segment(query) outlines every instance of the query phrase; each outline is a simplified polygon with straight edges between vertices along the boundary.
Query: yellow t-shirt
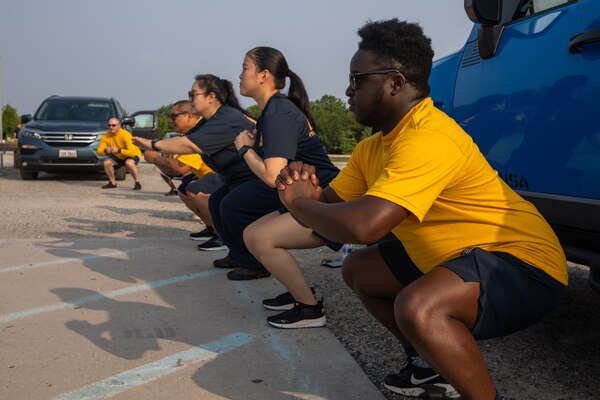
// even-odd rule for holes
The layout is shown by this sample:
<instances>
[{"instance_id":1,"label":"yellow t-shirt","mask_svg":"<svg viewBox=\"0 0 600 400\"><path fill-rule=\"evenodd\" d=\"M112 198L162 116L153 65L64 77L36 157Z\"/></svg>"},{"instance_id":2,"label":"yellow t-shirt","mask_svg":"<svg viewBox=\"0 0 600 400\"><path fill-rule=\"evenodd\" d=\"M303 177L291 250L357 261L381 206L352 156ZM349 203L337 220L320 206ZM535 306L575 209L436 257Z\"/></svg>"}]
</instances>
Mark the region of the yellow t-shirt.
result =
<instances>
[{"instance_id":1,"label":"yellow t-shirt","mask_svg":"<svg viewBox=\"0 0 600 400\"><path fill-rule=\"evenodd\" d=\"M121 160L125 160L128 158L132 158L136 156L141 159L142 154L140 148L133 143L131 133L126 130L121 128L121 129L117 134L113 134L109 131L106 132L101 139L100 143L97 150L97 154L102 156L106 155L105 150L107 146L120 148L121 152L111 154Z\"/></svg>"},{"instance_id":2,"label":"yellow t-shirt","mask_svg":"<svg viewBox=\"0 0 600 400\"><path fill-rule=\"evenodd\" d=\"M209 166L205 164L199 154L193 153L195 154L185 154L175 155L176 159L183 164L187 165L191 168L193 173L200 179L206 175L214 172Z\"/></svg>"},{"instance_id":3,"label":"yellow t-shirt","mask_svg":"<svg viewBox=\"0 0 600 400\"><path fill-rule=\"evenodd\" d=\"M391 132L384 136L379 132L359 143L355 149L348 164L329 185L345 202L367 195L383 198L408 210L410 215L391 231L401 241L413 261L424 273L450 259L459 257L465 248L478 247L488 251L506 252L544 271L562 284L568 284L566 259L558 240L551 228L533 205L522 198L503 182L487 162L470 136L452 119L434 107L431 99L427 98L412 108Z\"/></svg>"}]
</instances>

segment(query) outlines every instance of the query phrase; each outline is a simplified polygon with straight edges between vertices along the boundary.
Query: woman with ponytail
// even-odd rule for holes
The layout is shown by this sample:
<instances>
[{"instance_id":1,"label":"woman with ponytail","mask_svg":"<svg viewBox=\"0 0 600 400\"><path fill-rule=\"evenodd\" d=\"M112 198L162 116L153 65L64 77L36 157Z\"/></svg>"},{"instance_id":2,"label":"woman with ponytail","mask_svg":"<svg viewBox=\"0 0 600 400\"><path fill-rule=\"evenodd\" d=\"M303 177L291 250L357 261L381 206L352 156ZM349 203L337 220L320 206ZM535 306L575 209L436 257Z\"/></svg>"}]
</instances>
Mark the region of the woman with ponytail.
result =
<instances>
[{"instance_id":1,"label":"woman with ponytail","mask_svg":"<svg viewBox=\"0 0 600 400\"><path fill-rule=\"evenodd\" d=\"M330 242L298 224L281 204L275 187L275 180L281 169L294 160L317 166L318 179L323 188L340 172L331 162L315 132L316 126L309 109L309 100L303 83L299 76L291 71L282 53L271 47L256 47L246 54L240 79L240 93L255 100L262 112L257 121L256 130L245 130L238 135L234 144L257 178L257 182L243 199L253 205L265 198L270 198L271 210L258 218L243 231L244 248L251 250L241 265L262 265L287 288L289 292L263 302L265 308L288 311L267 318L267 323L280 328L316 327L325 325L325 317L322 302L318 301L308 285L295 259L287 250L295 248L313 248L327 244L337 250L342 245ZM246 271L242 268L229 272L228 277L234 279ZM280 92L286 85L289 80L287 96ZM221 207L221 216L231 208ZM234 220L230 220L227 226L235 226ZM258 193L255 201L248 200Z\"/></svg>"},{"instance_id":2,"label":"woman with ponytail","mask_svg":"<svg viewBox=\"0 0 600 400\"><path fill-rule=\"evenodd\" d=\"M185 136L177 137L166 140L150 140L137 137L133 139L137 145L145 149L150 149L167 154L189 154L196 153L200 154L203 160L211 169L219 174L224 184L211 195L209 199L223 191L231 191L240 184L255 177L237 151L234 145L234 140L242 130L254 129L255 121L239 104L234 92L230 81L222 79L210 74L196 76L192 89L188 93L194 112L203 118ZM201 250L216 250L226 248L215 234L212 239L197 246ZM214 266L227 267L232 266L218 263ZM177 119L177 114L172 116Z\"/></svg>"}]
</instances>

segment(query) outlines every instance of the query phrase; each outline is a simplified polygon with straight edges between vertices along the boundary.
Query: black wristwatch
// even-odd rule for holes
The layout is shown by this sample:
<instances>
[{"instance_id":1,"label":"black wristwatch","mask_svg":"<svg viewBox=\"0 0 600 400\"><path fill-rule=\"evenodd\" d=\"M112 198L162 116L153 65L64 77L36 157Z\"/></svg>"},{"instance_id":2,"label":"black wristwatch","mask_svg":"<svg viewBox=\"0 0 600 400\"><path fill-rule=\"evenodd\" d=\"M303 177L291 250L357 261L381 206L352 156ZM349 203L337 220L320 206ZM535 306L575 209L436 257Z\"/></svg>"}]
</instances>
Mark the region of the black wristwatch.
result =
<instances>
[{"instance_id":1,"label":"black wristwatch","mask_svg":"<svg viewBox=\"0 0 600 400\"><path fill-rule=\"evenodd\" d=\"M152 139L151 142L151 146L152 150L158 151L157 147L156 149L156 143L161 140L159 139L155 138L157 139Z\"/></svg>"},{"instance_id":2,"label":"black wristwatch","mask_svg":"<svg viewBox=\"0 0 600 400\"><path fill-rule=\"evenodd\" d=\"M243 145L238 151L239 156L242 158L244 157L244 156L248 151L248 150L252 149L252 147L247 145Z\"/></svg>"}]
</instances>

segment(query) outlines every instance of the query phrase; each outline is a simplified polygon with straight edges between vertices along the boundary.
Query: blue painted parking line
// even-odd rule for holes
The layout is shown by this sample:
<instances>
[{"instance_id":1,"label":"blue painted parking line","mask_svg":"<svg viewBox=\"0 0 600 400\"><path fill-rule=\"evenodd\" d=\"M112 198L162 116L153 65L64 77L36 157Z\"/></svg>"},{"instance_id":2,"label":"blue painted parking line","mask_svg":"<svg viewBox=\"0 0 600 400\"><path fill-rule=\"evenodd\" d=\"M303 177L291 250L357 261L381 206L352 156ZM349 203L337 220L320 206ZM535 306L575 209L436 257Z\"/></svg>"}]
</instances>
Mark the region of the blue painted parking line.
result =
<instances>
[{"instance_id":1,"label":"blue painted parking line","mask_svg":"<svg viewBox=\"0 0 600 400\"><path fill-rule=\"evenodd\" d=\"M224 337L219 340L195 347L169 356L155 362L149 363L84 387L56 397L52 400L89 400L104 399L118 394L124 391L150 382L173 373L182 368L218 357L218 355L247 344L254 339L254 335L237 332Z\"/></svg>"},{"instance_id":2,"label":"blue painted parking line","mask_svg":"<svg viewBox=\"0 0 600 400\"><path fill-rule=\"evenodd\" d=\"M5 272L12 272L40 268L53 266L57 265L66 264L73 262L80 261L84 261L103 258L110 257L114 257L118 256L150 249L155 247L144 247L142 248L137 248L129 250L116 251L108 253L95 255L87 255L79 257L75 257L63 258L56 260L26 264L19 265L10 267L1 268L0 273Z\"/></svg>"},{"instance_id":3,"label":"blue painted parking line","mask_svg":"<svg viewBox=\"0 0 600 400\"><path fill-rule=\"evenodd\" d=\"M74 299L69 301L51 305L29 309L0 316L0 323L6 322L31 316L54 311L80 306L108 298L114 298L129 294L161 287L197 279L225 273L225 270L215 269L211 270L185 275L159 280L140 285L132 286L105 293L99 293Z\"/></svg>"}]
</instances>

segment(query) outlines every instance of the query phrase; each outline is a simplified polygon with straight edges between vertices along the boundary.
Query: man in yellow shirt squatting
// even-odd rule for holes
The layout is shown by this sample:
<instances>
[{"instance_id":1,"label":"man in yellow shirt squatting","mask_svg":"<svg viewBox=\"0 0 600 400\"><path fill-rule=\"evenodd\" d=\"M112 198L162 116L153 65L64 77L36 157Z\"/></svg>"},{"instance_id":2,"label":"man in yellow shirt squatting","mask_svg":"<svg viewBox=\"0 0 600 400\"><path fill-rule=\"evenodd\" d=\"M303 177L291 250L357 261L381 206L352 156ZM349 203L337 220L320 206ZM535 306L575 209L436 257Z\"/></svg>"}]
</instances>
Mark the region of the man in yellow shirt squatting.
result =
<instances>
[{"instance_id":1,"label":"man in yellow shirt squatting","mask_svg":"<svg viewBox=\"0 0 600 400\"><path fill-rule=\"evenodd\" d=\"M283 169L276 181L281 200L298 222L330 240L345 243L377 243L350 253L343 261L342 276L370 313L399 339L407 355L407 364L384 379L385 387L405 396L447 399L456 398L484 400L502 399L496 389L476 341L506 335L531 325L550 313L559 302L568 281L565 256L553 231L533 205L523 199L498 177L469 135L453 120L433 106L428 83L433 57L431 42L419 25L393 20L369 22L358 31L361 41L350 63L349 85L346 90L350 109L359 123L381 130L357 145L347 165L326 189L320 189L312 166L296 162ZM380 240L390 232L394 233L392 239Z\"/></svg>"},{"instance_id":2,"label":"man in yellow shirt squatting","mask_svg":"<svg viewBox=\"0 0 600 400\"><path fill-rule=\"evenodd\" d=\"M115 176L115 168L125 166L134 179L135 183L133 190L141 190L137 165L142 154L140 148L133 143L131 133L121 127L120 121L116 118L111 118L108 122L108 131L103 135L96 153L101 156L108 156L104 162L104 169L109 179L108 183L101 188L106 189L117 188Z\"/></svg>"}]
</instances>

